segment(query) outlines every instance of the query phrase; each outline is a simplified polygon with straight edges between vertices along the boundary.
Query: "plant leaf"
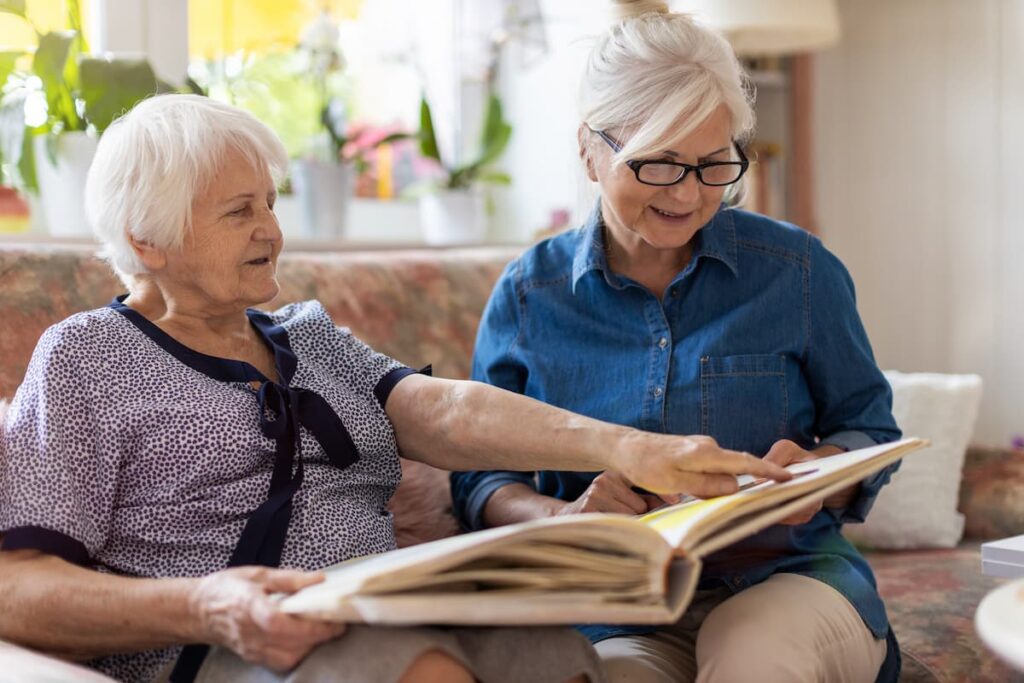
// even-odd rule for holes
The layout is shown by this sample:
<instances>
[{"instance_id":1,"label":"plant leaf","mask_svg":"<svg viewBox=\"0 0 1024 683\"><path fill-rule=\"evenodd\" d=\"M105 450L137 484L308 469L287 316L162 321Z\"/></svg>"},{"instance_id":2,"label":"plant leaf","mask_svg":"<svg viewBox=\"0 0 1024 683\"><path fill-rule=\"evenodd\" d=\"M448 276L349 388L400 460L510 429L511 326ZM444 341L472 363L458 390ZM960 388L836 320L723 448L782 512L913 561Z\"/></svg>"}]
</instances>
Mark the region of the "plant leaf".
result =
<instances>
[{"instance_id":1,"label":"plant leaf","mask_svg":"<svg viewBox=\"0 0 1024 683\"><path fill-rule=\"evenodd\" d=\"M0 51L0 88L2 88L6 83L10 74L14 72L17 60L26 54L24 51Z\"/></svg>"},{"instance_id":2,"label":"plant leaf","mask_svg":"<svg viewBox=\"0 0 1024 683\"><path fill-rule=\"evenodd\" d=\"M23 126L22 142L20 152L20 158L17 164L17 172L19 176L20 184L23 189L38 194L39 190L36 170L33 138Z\"/></svg>"},{"instance_id":3,"label":"plant leaf","mask_svg":"<svg viewBox=\"0 0 1024 683\"><path fill-rule=\"evenodd\" d=\"M419 134L420 152L423 157L433 159L443 166L438 147L430 107L425 96L421 98L420 115L420 129Z\"/></svg>"},{"instance_id":4,"label":"plant leaf","mask_svg":"<svg viewBox=\"0 0 1024 683\"><path fill-rule=\"evenodd\" d=\"M11 182L18 187L27 186L19 173L22 156L24 138L28 137L24 120L24 107L27 91L23 88L19 88L4 96L0 105L0 152L7 167Z\"/></svg>"},{"instance_id":5,"label":"plant leaf","mask_svg":"<svg viewBox=\"0 0 1024 683\"><path fill-rule=\"evenodd\" d=\"M480 173L477 177L477 181L501 185L511 185L512 181L511 177L508 173L497 171L486 171Z\"/></svg>"},{"instance_id":6,"label":"plant leaf","mask_svg":"<svg viewBox=\"0 0 1024 683\"><path fill-rule=\"evenodd\" d=\"M106 58L89 56L80 58L79 63L81 86L81 96L85 105L85 117L101 134L115 118L128 111L139 101L157 92L159 85L152 69L147 60L134 58Z\"/></svg>"},{"instance_id":7,"label":"plant leaf","mask_svg":"<svg viewBox=\"0 0 1024 683\"><path fill-rule=\"evenodd\" d=\"M416 135L404 132L397 132L388 135L370 146L373 148L386 144L390 144L404 140L415 138Z\"/></svg>"},{"instance_id":8,"label":"plant leaf","mask_svg":"<svg viewBox=\"0 0 1024 683\"><path fill-rule=\"evenodd\" d=\"M480 167L488 165L501 156L507 146L512 134L512 128L503 118L500 99L492 93L488 101L484 125L482 130L480 144L481 154L479 159L473 166Z\"/></svg>"},{"instance_id":9,"label":"plant leaf","mask_svg":"<svg viewBox=\"0 0 1024 683\"><path fill-rule=\"evenodd\" d=\"M26 4L25 0L0 0L0 12L13 14L26 19Z\"/></svg>"},{"instance_id":10,"label":"plant leaf","mask_svg":"<svg viewBox=\"0 0 1024 683\"><path fill-rule=\"evenodd\" d=\"M187 76L184 84L185 88L185 92L203 96L207 96L208 92L193 79L189 76Z\"/></svg>"},{"instance_id":11,"label":"plant leaf","mask_svg":"<svg viewBox=\"0 0 1024 683\"><path fill-rule=\"evenodd\" d=\"M38 46L33 59L32 71L42 82L47 101L48 115L51 125L59 123L57 127L66 130L79 130L85 127L77 113L65 72L75 35L74 31L53 31L40 36Z\"/></svg>"}]
</instances>

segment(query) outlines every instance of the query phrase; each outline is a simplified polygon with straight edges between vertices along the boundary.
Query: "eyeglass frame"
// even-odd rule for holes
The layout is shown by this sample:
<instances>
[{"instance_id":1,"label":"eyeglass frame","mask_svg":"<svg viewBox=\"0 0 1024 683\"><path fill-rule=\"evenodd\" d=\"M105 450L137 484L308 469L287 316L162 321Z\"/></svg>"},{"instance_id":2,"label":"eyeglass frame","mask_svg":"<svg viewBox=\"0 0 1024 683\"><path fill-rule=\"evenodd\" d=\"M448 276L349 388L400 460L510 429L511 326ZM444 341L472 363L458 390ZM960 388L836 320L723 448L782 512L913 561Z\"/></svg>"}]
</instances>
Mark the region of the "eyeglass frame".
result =
<instances>
[{"instance_id":1,"label":"eyeglass frame","mask_svg":"<svg viewBox=\"0 0 1024 683\"><path fill-rule=\"evenodd\" d=\"M717 162L707 162L696 165L664 160L627 160L625 163L634 173L638 182L646 185L658 187L668 187L685 181L690 172L694 172L699 183L709 187L725 187L737 183L748 170L750 163L739 143L733 138L732 143L739 156L739 161ZM684 169L679 177L668 183L653 183L645 181L640 178L640 170L647 164L659 164L675 166ZM709 167L740 164L741 170L736 179L727 183L717 184L704 182L702 170ZM616 153L621 152L623 146L603 130L595 130L587 126L587 128L604 140Z\"/></svg>"}]
</instances>

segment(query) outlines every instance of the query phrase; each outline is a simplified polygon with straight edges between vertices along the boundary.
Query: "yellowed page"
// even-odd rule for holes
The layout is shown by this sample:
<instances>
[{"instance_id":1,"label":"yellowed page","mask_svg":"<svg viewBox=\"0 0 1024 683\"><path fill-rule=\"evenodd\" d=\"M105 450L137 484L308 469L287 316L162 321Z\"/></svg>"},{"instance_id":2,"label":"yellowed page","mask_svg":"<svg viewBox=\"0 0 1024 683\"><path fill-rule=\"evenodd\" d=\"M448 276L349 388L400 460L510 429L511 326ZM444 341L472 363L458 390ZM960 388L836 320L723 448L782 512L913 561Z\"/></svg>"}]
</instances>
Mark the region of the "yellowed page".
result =
<instances>
[{"instance_id":1,"label":"yellowed page","mask_svg":"<svg viewBox=\"0 0 1024 683\"><path fill-rule=\"evenodd\" d=\"M793 464L787 468L797 476L787 482L763 481L729 496L685 502L649 513L639 518L662 535L670 545L684 552L692 552L719 529L729 526L731 521L750 516L759 511L778 507L793 499L802 498L809 502L826 497L830 492L862 480L912 451L928 446L925 440L909 438L895 442L835 455L804 463ZM748 535L777 520L774 514L770 520L760 526L755 522L745 527ZM732 536L729 543L739 539Z\"/></svg>"},{"instance_id":2,"label":"yellowed page","mask_svg":"<svg viewBox=\"0 0 1024 683\"><path fill-rule=\"evenodd\" d=\"M371 620L375 623L416 623L419 600L438 611L432 623L479 623L480 615L468 613L482 604L507 605L521 600L524 608L507 607L520 618L536 609L531 596L546 595L562 612L531 623L574 623L567 615L580 613L565 606L576 605L587 613L596 614L594 604L665 605L666 569L673 553L662 537L632 516L591 514L546 519L459 536L344 563L326 569L327 580L284 599L281 604L284 611L340 620ZM385 609L413 610L407 613L383 616Z\"/></svg>"}]
</instances>

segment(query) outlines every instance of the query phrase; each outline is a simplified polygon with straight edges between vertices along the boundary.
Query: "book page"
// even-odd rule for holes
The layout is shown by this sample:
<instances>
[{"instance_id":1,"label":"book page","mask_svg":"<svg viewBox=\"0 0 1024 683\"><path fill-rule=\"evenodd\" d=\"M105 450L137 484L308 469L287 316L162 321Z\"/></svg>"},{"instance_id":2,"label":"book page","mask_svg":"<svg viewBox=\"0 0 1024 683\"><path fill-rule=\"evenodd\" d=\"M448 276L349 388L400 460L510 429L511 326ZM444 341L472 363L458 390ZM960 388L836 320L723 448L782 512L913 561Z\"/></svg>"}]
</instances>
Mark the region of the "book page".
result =
<instances>
[{"instance_id":1,"label":"book page","mask_svg":"<svg viewBox=\"0 0 1024 683\"><path fill-rule=\"evenodd\" d=\"M485 597L503 600L524 599L531 595L559 595L559 600L591 605L594 600L609 602L663 603L666 590L666 566L671 562L672 550L658 533L629 516L592 514L545 519L458 536L343 563L326 569L326 580L282 600L283 611L347 620L353 616L356 603L367 604L365 599L390 597L396 600L374 600L373 605L408 603L396 599L418 597L456 612ZM444 623L459 623L453 611ZM458 600L466 595L468 602Z\"/></svg>"},{"instance_id":2,"label":"book page","mask_svg":"<svg viewBox=\"0 0 1024 683\"><path fill-rule=\"evenodd\" d=\"M927 445L927 441L910 438L895 442L826 457L803 463L796 463L786 467L797 476L787 482L763 480L746 482L745 488L734 494L705 500L690 500L651 512L638 518L662 535L669 544L683 552L691 552L718 529L729 526L730 522L799 498L814 502L814 492L823 492L827 489L837 490L862 480L912 451ZM756 525L747 524L747 529L754 529ZM822 493L820 499L829 494Z\"/></svg>"},{"instance_id":3,"label":"book page","mask_svg":"<svg viewBox=\"0 0 1024 683\"><path fill-rule=\"evenodd\" d=\"M676 622L691 601L700 573L700 563L692 558L676 558L661 571L663 588L659 595L628 596L602 591L540 591L536 590L473 592L459 592L441 595L425 593L401 593L378 595L355 595L335 603L322 603L288 611L301 612L305 617L334 621L396 625L443 624L486 626L505 625L584 624L619 623L642 624L663 624Z\"/></svg>"}]
</instances>

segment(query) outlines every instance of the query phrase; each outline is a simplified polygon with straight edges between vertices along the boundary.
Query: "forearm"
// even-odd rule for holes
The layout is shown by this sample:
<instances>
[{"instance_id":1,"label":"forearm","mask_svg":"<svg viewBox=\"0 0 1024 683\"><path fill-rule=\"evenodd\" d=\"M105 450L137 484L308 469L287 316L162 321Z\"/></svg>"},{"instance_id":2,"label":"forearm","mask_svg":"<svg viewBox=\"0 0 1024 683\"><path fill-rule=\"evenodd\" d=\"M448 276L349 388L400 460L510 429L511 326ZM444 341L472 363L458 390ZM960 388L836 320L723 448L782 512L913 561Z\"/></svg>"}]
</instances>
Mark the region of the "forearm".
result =
<instances>
[{"instance_id":1,"label":"forearm","mask_svg":"<svg viewBox=\"0 0 1024 683\"><path fill-rule=\"evenodd\" d=\"M488 500L483 512L483 521L488 528L554 516L560 512L569 503L539 493L528 485L512 483L496 490Z\"/></svg>"},{"instance_id":2,"label":"forearm","mask_svg":"<svg viewBox=\"0 0 1024 683\"><path fill-rule=\"evenodd\" d=\"M0 638L45 652L72 659L85 659L111 654L145 650L198 640L197 627L188 607L194 579L136 579L101 573L72 565L57 557L28 551L7 551L0 554Z\"/></svg>"},{"instance_id":3,"label":"forearm","mask_svg":"<svg viewBox=\"0 0 1024 683\"><path fill-rule=\"evenodd\" d=\"M618 444L630 437L631 430L577 415L520 395L476 382L443 380L411 376L398 385L388 401L387 412L394 425L403 456L449 470L498 469L520 471L540 470L601 471L609 468Z\"/></svg>"}]
</instances>

